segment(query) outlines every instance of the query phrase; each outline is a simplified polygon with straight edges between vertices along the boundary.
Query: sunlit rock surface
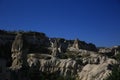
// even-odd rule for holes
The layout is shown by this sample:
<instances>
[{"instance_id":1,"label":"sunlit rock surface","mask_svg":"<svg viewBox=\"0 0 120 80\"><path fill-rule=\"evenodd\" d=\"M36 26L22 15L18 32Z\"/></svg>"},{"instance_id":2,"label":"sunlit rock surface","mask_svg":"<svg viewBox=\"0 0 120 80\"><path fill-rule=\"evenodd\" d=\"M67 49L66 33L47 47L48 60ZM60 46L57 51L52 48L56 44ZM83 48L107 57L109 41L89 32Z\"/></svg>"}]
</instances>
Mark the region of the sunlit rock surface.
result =
<instances>
[{"instance_id":1,"label":"sunlit rock surface","mask_svg":"<svg viewBox=\"0 0 120 80\"><path fill-rule=\"evenodd\" d=\"M111 69L114 63L115 64L118 62L113 59L108 59L106 60L102 63L98 64L88 64L83 67L82 71L78 73L79 77L79 80L102 80L106 78L109 74L110 72L111 74Z\"/></svg>"},{"instance_id":2,"label":"sunlit rock surface","mask_svg":"<svg viewBox=\"0 0 120 80\"><path fill-rule=\"evenodd\" d=\"M0 73L0 75L5 75L5 77L0 76L0 78L1 80L5 80L7 76L9 77L8 80L34 80L34 78L36 78L41 79L41 75L44 76L53 74L66 77L71 76L76 78L76 80L102 80L106 78L111 71L113 67L113 65L118 63L115 59L114 57L118 54L119 54L120 48L119 46L115 46L110 48L103 48L105 47L97 48L94 44L90 43L87 43L78 39L72 40L67 40L63 38L51 38L47 37L44 33L34 32L14 32L0 31L1 35L0 36L0 49L1 47L0 54L0 62L5 65L0 65L0 70L3 69L3 72ZM45 78L48 80L50 79ZM1 60L3 59L4 61Z\"/></svg>"}]
</instances>

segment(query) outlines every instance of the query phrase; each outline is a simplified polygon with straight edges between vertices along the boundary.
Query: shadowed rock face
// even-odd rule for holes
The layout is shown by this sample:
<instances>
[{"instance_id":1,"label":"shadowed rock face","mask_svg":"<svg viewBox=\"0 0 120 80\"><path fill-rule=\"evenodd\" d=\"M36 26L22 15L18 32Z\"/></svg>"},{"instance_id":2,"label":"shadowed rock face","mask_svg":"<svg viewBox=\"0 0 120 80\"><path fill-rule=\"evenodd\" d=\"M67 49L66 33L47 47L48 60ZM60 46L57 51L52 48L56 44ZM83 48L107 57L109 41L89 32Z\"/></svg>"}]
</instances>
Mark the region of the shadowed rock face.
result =
<instances>
[{"instance_id":1,"label":"shadowed rock face","mask_svg":"<svg viewBox=\"0 0 120 80\"><path fill-rule=\"evenodd\" d=\"M73 45L68 48L72 48L77 50L81 49L91 51L97 52L97 49L95 45L91 43L89 43L89 44L83 41L78 40L80 39L75 39L73 43L68 45Z\"/></svg>"},{"instance_id":2,"label":"shadowed rock face","mask_svg":"<svg viewBox=\"0 0 120 80\"><path fill-rule=\"evenodd\" d=\"M12 45L12 50L11 51L13 52L22 51L23 45L23 35L19 33L18 32L17 36L16 36L14 41Z\"/></svg>"},{"instance_id":3,"label":"shadowed rock face","mask_svg":"<svg viewBox=\"0 0 120 80\"><path fill-rule=\"evenodd\" d=\"M26 33L28 32L23 32L16 35L16 33L12 33L12 35L10 36L4 32L4 35L8 35L6 36L0 36L0 47L1 49L3 45L4 46L7 48L5 45L6 43L8 44L12 44L11 46L9 45L9 47L10 49L6 49L6 50L10 50L11 49L11 56L12 59L11 64L12 62L10 69L9 69L12 75L12 79L10 80L32 80L37 76L41 77L40 76L39 74L46 73L47 75L55 73L57 75L61 75L66 77L71 76L73 76L79 80L102 80L107 77L107 74L111 73L112 64L113 65L117 63L117 62L113 57L119 53L120 49L120 47L119 46L111 48L101 48L97 49L95 45L90 43L90 44L87 43L78 39L74 40L66 40L62 38L49 38L44 35L46 34L40 33L36 33L32 32ZM1 55L0 57L4 58L3 56L6 56L2 53L6 52L1 50L2 56ZM17 74L17 79L16 77ZM37 78L40 79L42 78Z\"/></svg>"},{"instance_id":4,"label":"shadowed rock face","mask_svg":"<svg viewBox=\"0 0 120 80\"><path fill-rule=\"evenodd\" d=\"M27 45L25 41L25 37L24 39L23 34L20 33L19 32L15 38L14 43L13 41L11 52L12 50L12 55L11 56L13 61L12 64L11 68L14 69L19 69L23 67L23 65L27 64L26 63L27 51L27 47L26 49Z\"/></svg>"}]
</instances>

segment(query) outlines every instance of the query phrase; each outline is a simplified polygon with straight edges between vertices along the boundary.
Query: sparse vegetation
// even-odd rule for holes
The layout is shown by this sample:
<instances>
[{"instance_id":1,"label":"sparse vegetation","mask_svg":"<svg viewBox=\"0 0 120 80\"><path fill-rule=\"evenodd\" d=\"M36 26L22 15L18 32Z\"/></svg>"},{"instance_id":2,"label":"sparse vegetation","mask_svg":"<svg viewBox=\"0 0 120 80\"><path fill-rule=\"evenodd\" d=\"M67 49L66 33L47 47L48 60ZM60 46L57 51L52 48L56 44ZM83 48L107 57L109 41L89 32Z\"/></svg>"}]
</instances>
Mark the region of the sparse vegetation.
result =
<instances>
[{"instance_id":1,"label":"sparse vegetation","mask_svg":"<svg viewBox=\"0 0 120 80\"><path fill-rule=\"evenodd\" d=\"M120 80L120 51L115 57L116 59L119 63L114 65L112 70L112 74L111 72L108 77L106 77L108 78L104 80Z\"/></svg>"}]
</instances>

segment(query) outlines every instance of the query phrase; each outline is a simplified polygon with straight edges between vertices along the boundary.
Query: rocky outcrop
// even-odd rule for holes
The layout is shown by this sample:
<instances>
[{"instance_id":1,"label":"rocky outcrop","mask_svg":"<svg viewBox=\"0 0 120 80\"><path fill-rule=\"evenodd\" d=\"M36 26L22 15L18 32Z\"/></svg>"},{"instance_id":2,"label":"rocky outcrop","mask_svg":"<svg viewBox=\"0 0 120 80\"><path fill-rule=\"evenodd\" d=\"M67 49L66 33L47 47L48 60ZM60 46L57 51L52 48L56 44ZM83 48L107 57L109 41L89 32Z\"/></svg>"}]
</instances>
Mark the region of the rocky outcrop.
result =
<instances>
[{"instance_id":1,"label":"rocky outcrop","mask_svg":"<svg viewBox=\"0 0 120 80\"><path fill-rule=\"evenodd\" d=\"M81 70L80 65L81 64L78 64L75 60L69 59L58 59L55 57L48 55L42 55L44 54L40 55L42 54L37 55L37 56L33 54L29 54L28 56L29 56L27 60L30 67L35 66L37 66L38 67L40 71L50 73L48 74L53 73L57 73L59 75L70 76L74 76L77 74L77 70L78 72L80 68ZM42 58L39 58L42 56L50 57L52 58L46 59L44 58L46 57Z\"/></svg>"},{"instance_id":2,"label":"rocky outcrop","mask_svg":"<svg viewBox=\"0 0 120 80\"><path fill-rule=\"evenodd\" d=\"M80 49L84 49L85 50L97 52L97 49L95 45L91 43L89 43L89 44L83 41L78 40L80 39L75 39L72 45L72 46L69 47L69 49L79 50Z\"/></svg>"},{"instance_id":3,"label":"rocky outcrop","mask_svg":"<svg viewBox=\"0 0 120 80\"><path fill-rule=\"evenodd\" d=\"M112 67L112 66L118 62L115 60L115 56L120 52L120 47L118 46L117 46L110 48L96 48L96 46L95 45L91 43L87 43L78 39L74 40L67 40L63 38L48 38L44 33L34 32L19 32L21 33L15 32L6 32L0 31L3 35L0 35L0 49L1 47L0 54L0 58L5 58L6 62L10 61L11 64L9 70L11 74L11 80L34 80L34 78L38 77L38 79L41 79L41 74L47 74L47 78L49 74L56 74L54 75L61 76L59 75L66 77L73 76L79 80L102 80L106 78L109 73L111 73ZM11 62L10 60L10 55L12 59L12 61ZM8 55L5 54L9 54L9 58ZM54 78L50 79L53 80L53 79Z\"/></svg>"},{"instance_id":4,"label":"rocky outcrop","mask_svg":"<svg viewBox=\"0 0 120 80\"><path fill-rule=\"evenodd\" d=\"M13 61L11 67L11 69L13 69L14 70L19 69L23 67L23 65L26 65L26 61L27 53L28 49L27 51L27 46L24 36L22 35L24 34L18 33L12 45L12 50L11 48L12 54L11 56Z\"/></svg>"},{"instance_id":5,"label":"rocky outcrop","mask_svg":"<svg viewBox=\"0 0 120 80\"><path fill-rule=\"evenodd\" d=\"M65 53L68 47L68 43L65 39L61 38L51 38L49 39L50 43L52 50L51 48L53 54L55 49L56 47L56 52L59 53Z\"/></svg>"},{"instance_id":6,"label":"rocky outcrop","mask_svg":"<svg viewBox=\"0 0 120 80\"><path fill-rule=\"evenodd\" d=\"M80 49L79 41L80 40L76 39L73 44L73 48L78 49Z\"/></svg>"},{"instance_id":7,"label":"rocky outcrop","mask_svg":"<svg viewBox=\"0 0 120 80\"><path fill-rule=\"evenodd\" d=\"M78 73L79 77L78 79L81 80L104 80L106 78L108 77L106 76L110 75L108 74L112 72L111 71L112 65L117 63L117 61L113 59L108 59L102 63L98 64L88 64L83 67L82 71Z\"/></svg>"},{"instance_id":8,"label":"rocky outcrop","mask_svg":"<svg viewBox=\"0 0 120 80\"><path fill-rule=\"evenodd\" d=\"M110 57L113 56L117 55L120 51L120 46L114 46L110 48L103 47L98 49L100 50L98 51L100 54L104 54Z\"/></svg>"},{"instance_id":9,"label":"rocky outcrop","mask_svg":"<svg viewBox=\"0 0 120 80\"><path fill-rule=\"evenodd\" d=\"M51 42L52 54L53 56L57 56L60 51L58 49L59 46L57 40L56 39L53 41L49 41Z\"/></svg>"}]
</instances>

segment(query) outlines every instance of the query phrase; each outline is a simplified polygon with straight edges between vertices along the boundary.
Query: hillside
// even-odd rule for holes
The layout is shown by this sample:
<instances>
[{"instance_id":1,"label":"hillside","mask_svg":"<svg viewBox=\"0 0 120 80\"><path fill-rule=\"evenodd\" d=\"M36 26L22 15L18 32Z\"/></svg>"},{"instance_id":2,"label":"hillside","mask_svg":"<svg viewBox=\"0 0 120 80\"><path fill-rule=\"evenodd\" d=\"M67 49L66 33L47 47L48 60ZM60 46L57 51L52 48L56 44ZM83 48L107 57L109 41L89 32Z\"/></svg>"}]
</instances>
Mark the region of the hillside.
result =
<instances>
[{"instance_id":1,"label":"hillside","mask_svg":"<svg viewBox=\"0 0 120 80\"><path fill-rule=\"evenodd\" d=\"M102 80L107 78L110 73L112 73L113 68L115 64L119 65L118 57L120 57L116 55L120 54L120 46L114 46L110 48L106 48L104 47L98 48L92 43L88 43L84 41L78 40L80 39L71 40L67 40L63 38L51 38L45 35L45 33L29 31L28 32L22 31L8 31L0 30L0 80L49 80Z\"/></svg>"}]
</instances>

